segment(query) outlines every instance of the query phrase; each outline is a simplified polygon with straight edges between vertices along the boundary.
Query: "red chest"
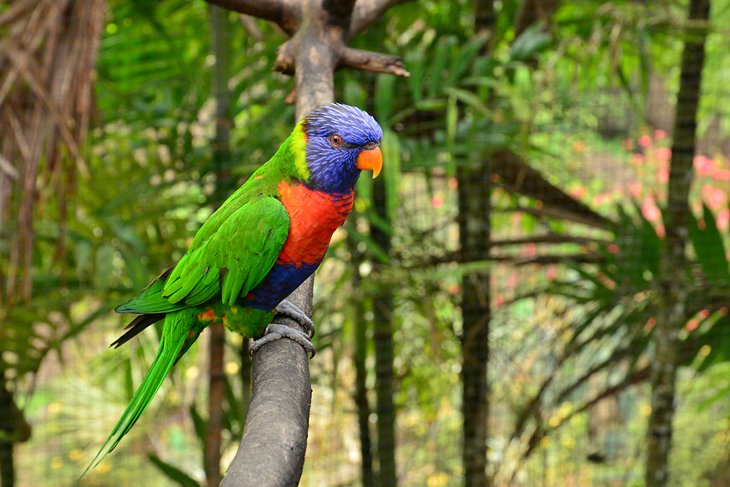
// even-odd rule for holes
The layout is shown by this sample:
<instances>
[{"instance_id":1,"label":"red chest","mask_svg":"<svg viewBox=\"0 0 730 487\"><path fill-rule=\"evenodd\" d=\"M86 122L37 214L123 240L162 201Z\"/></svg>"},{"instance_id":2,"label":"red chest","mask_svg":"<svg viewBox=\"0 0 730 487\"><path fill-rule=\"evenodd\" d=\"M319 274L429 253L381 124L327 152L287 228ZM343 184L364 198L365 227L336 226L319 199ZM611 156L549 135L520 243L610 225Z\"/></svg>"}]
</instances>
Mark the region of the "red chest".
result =
<instances>
[{"instance_id":1,"label":"red chest","mask_svg":"<svg viewBox=\"0 0 730 487\"><path fill-rule=\"evenodd\" d=\"M310 189L302 184L290 184L286 182L281 182L278 187L280 197L290 217L290 226L289 233L278 259L277 263L299 266L303 263L312 264L317 264L321 261L325 254L334 231L343 224L351 210L353 205L354 193L343 195L334 195Z\"/></svg>"}]
</instances>

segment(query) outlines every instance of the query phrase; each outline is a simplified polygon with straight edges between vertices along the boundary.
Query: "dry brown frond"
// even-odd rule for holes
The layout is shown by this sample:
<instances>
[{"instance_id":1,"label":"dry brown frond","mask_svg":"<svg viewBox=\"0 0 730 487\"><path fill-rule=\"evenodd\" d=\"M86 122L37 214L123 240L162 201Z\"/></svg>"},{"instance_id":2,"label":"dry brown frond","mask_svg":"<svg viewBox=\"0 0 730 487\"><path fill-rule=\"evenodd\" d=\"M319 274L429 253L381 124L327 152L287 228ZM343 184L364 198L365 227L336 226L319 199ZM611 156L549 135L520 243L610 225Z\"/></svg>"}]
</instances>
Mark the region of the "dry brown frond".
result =
<instances>
[{"instance_id":1,"label":"dry brown frond","mask_svg":"<svg viewBox=\"0 0 730 487\"><path fill-rule=\"evenodd\" d=\"M0 16L0 131L4 136L0 141L0 237L8 241L6 266L0 266L0 303L30 299L34 214L53 197L58 207L59 219L65 219L67 200L72 192L77 173L88 178L88 169L81 150L92 113L96 61L104 22L105 0L16 0ZM62 259L65 247L62 220L57 253L57 259Z\"/></svg>"}]
</instances>

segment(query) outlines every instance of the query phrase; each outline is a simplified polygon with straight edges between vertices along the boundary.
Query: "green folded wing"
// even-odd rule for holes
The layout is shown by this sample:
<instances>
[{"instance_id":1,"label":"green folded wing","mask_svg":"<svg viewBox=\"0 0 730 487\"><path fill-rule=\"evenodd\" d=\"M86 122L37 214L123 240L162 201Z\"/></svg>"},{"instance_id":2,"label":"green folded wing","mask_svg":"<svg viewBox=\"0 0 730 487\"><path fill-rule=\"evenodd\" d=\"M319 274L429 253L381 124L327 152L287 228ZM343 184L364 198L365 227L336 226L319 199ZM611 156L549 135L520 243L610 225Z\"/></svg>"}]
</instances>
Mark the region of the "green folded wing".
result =
<instances>
[{"instance_id":1,"label":"green folded wing","mask_svg":"<svg viewBox=\"0 0 730 487\"><path fill-rule=\"evenodd\" d=\"M273 197L263 197L243 205L235 211L229 212L226 219L202 240L199 232L190 248L170 273L164 273L131 301L119 307L116 311L130 313L166 313L202 304L219 296L224 304L233 305L239 297L247 294L262 281L274 265L288 235L290 220L283 204Z\"/></svg>"},{"instance_id":2,"label":"green folded wing","mask_svg":"<svg viewBox=\"0 0 730 487\"><path fill-rule=\"evenodd\" d=\"M172 304L163 297L162 294L166 280L172 271L174 266L162 273L158 276L136 296L131 300L123 304L116 307L114 310L120 313L138 313L136 314L169 312L182 309Z\"/></svg>"}]
</instances>

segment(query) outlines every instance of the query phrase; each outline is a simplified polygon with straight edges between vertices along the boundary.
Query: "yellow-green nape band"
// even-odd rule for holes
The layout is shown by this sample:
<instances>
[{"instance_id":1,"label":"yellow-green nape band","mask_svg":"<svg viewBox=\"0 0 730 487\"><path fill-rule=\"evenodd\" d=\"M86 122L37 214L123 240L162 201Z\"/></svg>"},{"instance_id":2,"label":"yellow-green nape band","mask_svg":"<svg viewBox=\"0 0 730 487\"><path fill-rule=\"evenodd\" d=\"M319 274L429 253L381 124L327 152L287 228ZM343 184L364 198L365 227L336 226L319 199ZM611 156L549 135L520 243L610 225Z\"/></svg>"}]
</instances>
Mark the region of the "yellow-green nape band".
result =
<instances>
[{"instance_id":1,"label":"yellow-green nape band","mask_svg":"<svg viewBox=\"0 0 730 487\"><path fill-rule=\"evenodd\" d=\"M310 172L306 160L306 145L307 137L304 128L304 121L300 121L295 128L292 135L291 147L294 158L294 163L298 177L303 180L308 180L310 176Z\"/></svg>"}]
</instances>

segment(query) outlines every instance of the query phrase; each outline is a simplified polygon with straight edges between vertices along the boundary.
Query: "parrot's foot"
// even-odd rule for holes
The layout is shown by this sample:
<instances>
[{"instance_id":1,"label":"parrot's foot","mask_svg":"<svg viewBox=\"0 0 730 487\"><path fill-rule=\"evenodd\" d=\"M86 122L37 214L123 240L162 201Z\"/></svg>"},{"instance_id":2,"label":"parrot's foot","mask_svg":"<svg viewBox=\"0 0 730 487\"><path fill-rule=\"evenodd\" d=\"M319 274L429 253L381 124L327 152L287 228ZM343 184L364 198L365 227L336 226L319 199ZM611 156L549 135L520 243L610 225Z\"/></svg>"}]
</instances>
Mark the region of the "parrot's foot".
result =
<instances>
[{"instance_id":1,"label":"parrot's foot","mask_svg":"<svg viewBox=\"0 0 730 487\"><path fill-rule=\"evenodd\" d=\"M299 330L286 325L272 323L267 326L263 337L252 342L249 346L249 350L252 355L256 353L262 346L266 344L282 338L288 338L301 345L310 356L311 359L317 353L313 345L308 334Z\"/></svg>"},{"instance_id":2,"label":"parrot's foot","mask_svg":"<svg viewBox=\"0 0 730 487\"><path fill-rule=\"evenodd\" d=\"M303 310L289 300L285 299L278 304L275 309L276 312L294 320L302 326L307 332L310 338L314 337L315 333L315 329L313 321L309 318Z\"/></svg>"}]
</instances>

